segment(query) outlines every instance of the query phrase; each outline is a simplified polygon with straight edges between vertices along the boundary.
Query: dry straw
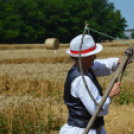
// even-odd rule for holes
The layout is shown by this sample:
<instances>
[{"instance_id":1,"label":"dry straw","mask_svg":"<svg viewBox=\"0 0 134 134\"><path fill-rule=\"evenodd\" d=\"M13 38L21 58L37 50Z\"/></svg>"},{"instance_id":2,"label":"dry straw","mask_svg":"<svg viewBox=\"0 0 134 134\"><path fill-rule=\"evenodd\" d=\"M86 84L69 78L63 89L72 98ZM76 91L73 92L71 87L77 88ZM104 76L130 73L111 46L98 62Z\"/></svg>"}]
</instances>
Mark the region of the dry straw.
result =
<instances>
[{"instance_id":1,"label":"dry straw","mask_svg":"<svg viewBox=\"0 0 134 134\"><path fill-rule=\"evenodd\" d=\"M16 51L10 50L5 50L0 51L0 64L15 64L32 63L55 63L53 64L60 63L70 63L71 61L69 56L65 53L66 51L65 47L64 49L62 48L63 49L53 50L43 50L39 49L33 50L14 50ZM104 47L102 51L103 52L98 53L98 57L100 58L111 57L122 57L122 54L123 56L125 49L126 51L126 46L123 46L119 47Z\"/></svg>"},{"instance_id":2,"label":"dry straw","mask_svg":"<svg viewBox=\"0 0 134 134\"><path fill-rule=\"evenodd\" d=\"M44 44L0 44L0 50L19 50L30 49L34 50L32 49L45 49Z\"/></svg>"},{"instance_id":3,"label":"dry straw","mask_svg":"<svg viewBox=\"0 0 134 134\"><path fill-rule=\"evenodd\" d=\"M11 134L13 129L14 118L20 114L18 110L21 109L21 114L25 117L19 121L19 125L23 133L24 127L29 120L31 120L35 126L39 122L44 122L47 127L48 120L47 115L50 115L53 111L55 123L51 124L55 127L59 124L62 126L67 120L68 115L68 110L65 105L63 101L64 82L68 71L73 64L70 59L65 53L66 49L63 45L63 49L53 50L36 49L26 50L1 50L0 53L0 98L0 114L6 115L7 120L7 124L6 128L7 128ZM105 118L106 123L105 126L106 129L109 134L131 134L134 132L133 115L134 110L133 103L125 106L115 105L113 102L110 107L109 114ZM134 89L134 63L130 65L129 64L126 71L120 88L124 91L130 91L134 94L134 91L130 89ZM99 53L99 58L114 57L122 57L122 55L126 49L126 46L122 46L118 47L104 47L103 51ZM99 78L99 80L104 90L105 90L107 86L110 81L112 76L108 76L103 78ZM59 134L59 131L52 131L48 134ZM35 128L31 128L31 131L36 132ZM48 132L43 132L46 134Z\"/></svg>"}]
</instances>

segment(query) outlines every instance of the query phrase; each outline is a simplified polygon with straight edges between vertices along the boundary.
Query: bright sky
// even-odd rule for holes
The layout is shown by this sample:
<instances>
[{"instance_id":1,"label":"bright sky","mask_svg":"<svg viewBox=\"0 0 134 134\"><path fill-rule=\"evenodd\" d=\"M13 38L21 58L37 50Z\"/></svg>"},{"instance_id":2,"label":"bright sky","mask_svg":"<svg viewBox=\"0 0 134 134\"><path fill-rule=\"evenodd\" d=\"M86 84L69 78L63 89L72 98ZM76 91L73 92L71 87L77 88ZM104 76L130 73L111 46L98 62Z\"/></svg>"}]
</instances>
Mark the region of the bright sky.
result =
<instances>
[{"instance_id":1,"label":"bright sky","mask_svg":"<svg viewBox=\"0 0 134 134\"><path fill-rule=\"evenodd\" d=\"M124 17L126 19L127 23L125 24L129 25L125 28L128 29L133 29L134 27L134 0L108 0L109 2L113 2L114 4L115 9L119 9L121 11L122 17Z\"/></svg>"}]
</instances>

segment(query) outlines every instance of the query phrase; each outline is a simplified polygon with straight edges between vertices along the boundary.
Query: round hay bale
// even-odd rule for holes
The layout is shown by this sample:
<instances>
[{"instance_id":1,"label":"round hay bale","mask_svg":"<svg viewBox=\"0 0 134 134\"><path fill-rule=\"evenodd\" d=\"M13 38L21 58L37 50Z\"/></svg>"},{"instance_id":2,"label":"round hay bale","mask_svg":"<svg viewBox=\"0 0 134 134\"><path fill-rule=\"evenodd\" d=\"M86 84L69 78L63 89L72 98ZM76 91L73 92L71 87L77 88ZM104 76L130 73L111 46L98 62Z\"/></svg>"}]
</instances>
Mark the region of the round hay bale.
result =
<instances>
[{"instance_id":1,"label":"round hay bale","mask_svg":"<svg viewBox=\"0 0 134 134\"><path fill-rule=\"evenodd\" d=\"M47 40L46 38L45 44L45 48L50 50L54 50L59 48L59 40L55 38L48 38Z\"/></svg>"}]
</instances>

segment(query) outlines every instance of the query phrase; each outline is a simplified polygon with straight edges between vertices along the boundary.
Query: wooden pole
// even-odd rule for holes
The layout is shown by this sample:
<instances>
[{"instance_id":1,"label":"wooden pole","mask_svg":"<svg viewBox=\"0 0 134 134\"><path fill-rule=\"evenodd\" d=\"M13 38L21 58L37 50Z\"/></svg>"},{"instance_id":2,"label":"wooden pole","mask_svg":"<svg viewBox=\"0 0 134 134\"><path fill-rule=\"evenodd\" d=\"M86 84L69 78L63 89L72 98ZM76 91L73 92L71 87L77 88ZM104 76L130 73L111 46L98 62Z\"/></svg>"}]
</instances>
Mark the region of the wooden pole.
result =
<instances>
[{"instance_id":1,"label":"wooden pole","mask_svg":"<svg viewBox=\"0 0 134 134\"><path fill-rule=\"evenodd\" d=\"M84 35L85 37L86 31L88 29L84 28L84 31L82 37L80 46L79 51L79 57L78 58L79 66L81 73L84 84L88 92L88 93L94 102L97 106L99 105L94 98L89 89L85 79L84 76L81 63L81 52L83 41ZM86 21L85 27L88 25Z\"/></svg>"},{"instance_id":2,"label":"wooden pole","mask_svg":"<svg viewBox=\"0 0 134 134\"><path fill-rule=\"evenodd\" d=\"M132 58L133 52L133 47L131 44L127 49L124 56L123 57L120 64L115 72L113 77L104 95L103 96L99 105L96 109L87 126L84 132L82 133L84 134L88 134L88 133L92 126L100 111L110 92L113 87L114 84L118 77L119 77L120 73L125 65L127 61L131 56Z\"/></svg>"}]
</instances>

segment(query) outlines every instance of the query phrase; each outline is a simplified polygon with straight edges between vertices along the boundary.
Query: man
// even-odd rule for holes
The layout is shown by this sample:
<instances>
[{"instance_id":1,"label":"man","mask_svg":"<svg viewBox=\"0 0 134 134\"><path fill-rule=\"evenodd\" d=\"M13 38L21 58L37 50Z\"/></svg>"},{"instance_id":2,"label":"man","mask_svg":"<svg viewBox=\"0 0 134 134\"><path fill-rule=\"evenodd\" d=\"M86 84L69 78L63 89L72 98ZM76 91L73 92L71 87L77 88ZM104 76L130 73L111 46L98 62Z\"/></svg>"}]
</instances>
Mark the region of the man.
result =
<instances>
[{"instance_id":1,"label":"man","mask_svg":"<svg viewBox=\"0 0 134 134\"><path fill-rule=\"evenodd\" d=\"M64 93L64 101L66 104L69 110L68 120L66 124L61 128L60 133L61 134L83 134L84 130L86 127L91 117L95 111L96 110L96 106L95 104L88 93L83 81L82 78L79 67L78 60L79 52L79 48L81 43L82 35L79 35L73 39L70 43L70 47L67 51L67 54L75 60L75 63L69 71L66 79ZM96 44L93 39L91 35L85 35L83 41L81 53L81 60L84 77L87 83L88 87L90 91L94 97L97 103L100 103L102 96L102 89L97 80L96 77L104 76L109 75L114 71L115 71L119 64L121 60L118 58L110 58L103 60L95 60L96 58L96 54L102 50L102 46L100 44ZM103 116L108 114L108 108L112 98L120 93L120 83L118 82L116 83L115 83L101 110L98 116L88 134L106 134L106 132L103 126L104 126L104 121Z\"/></svg>"}]
</instances>

